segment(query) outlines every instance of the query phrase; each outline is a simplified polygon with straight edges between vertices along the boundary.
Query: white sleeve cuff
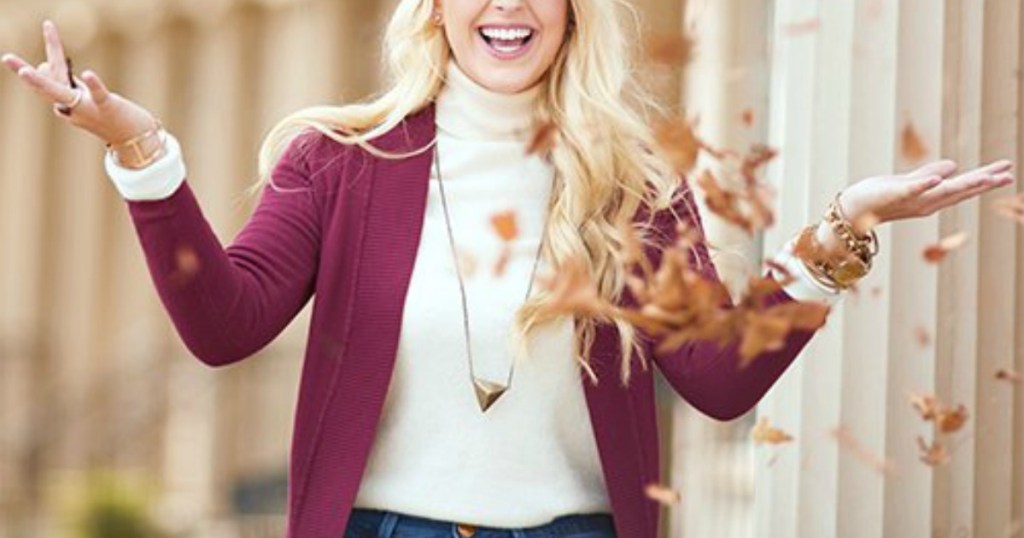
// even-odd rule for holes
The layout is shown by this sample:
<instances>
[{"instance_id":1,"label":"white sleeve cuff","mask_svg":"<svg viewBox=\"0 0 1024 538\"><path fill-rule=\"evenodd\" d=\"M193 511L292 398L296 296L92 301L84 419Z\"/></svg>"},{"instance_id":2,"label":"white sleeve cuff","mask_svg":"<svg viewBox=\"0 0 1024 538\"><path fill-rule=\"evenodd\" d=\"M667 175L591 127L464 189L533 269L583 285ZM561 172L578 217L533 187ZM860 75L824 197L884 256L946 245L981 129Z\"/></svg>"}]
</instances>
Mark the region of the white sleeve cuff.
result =
<instances>
[{"instance_id":1,"label":"white sleeve cuff","mask_svg":"<svg viewBox=\"0 0 1024 538\"><path fill-rule=\"evenodd\" d=\"M819 282L810 274L804 264L793 252L794 241L790 240L784 247L773 259L778 264L786 270L793 280L783 288L790 296L799 301L817 300L832 306L844 296L841 291L833 290ZM779 275L777 270L773 268L772 273L778 279L782 280L785 275Z\"/></svg>"},{"instance_id":2,"label":"white sleeve cuff","mask_svg":"<svg viewBox=\"0 0 1024 538\"><path fill-rule=\"evenodd\" d=\"M131 169L119 165L109 150L104 157L105 171L123 198L135 201L158 200L170 197L185 180L187 172L182 156L180 146L175 137L166 131L167 152L156 161L141 169Z\"/></svg>"}]
</instances>

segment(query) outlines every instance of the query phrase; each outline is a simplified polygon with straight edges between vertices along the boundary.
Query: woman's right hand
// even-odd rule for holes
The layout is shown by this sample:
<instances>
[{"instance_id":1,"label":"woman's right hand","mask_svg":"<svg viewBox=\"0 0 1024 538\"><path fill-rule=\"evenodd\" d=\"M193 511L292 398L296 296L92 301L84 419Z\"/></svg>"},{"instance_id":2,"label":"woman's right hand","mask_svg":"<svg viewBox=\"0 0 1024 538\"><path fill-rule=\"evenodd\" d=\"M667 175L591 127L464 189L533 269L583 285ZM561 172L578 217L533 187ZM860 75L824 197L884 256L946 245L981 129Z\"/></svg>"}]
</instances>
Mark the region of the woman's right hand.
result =
<instances>
[{"instance_id":1,"label":"woman's right hand","mask_svg":"<svg viewBox=\"0 0 1024 538\"><path fill-rule=\"evenodd\" d=\"M86 69L79 78L74 78L83 95L81 100L68 117L54 110L54 115L70 124L87 131L109 144L120 144L153 128L155 121L155 116L139 105L109 90L95 72ZM76 94L68 79L64 49L55 24L49 19L42 23L47 61L34 67L15 54L4 53L0 61L47 102L54 105L71 103Z\"/></svg>"}]
</instances>

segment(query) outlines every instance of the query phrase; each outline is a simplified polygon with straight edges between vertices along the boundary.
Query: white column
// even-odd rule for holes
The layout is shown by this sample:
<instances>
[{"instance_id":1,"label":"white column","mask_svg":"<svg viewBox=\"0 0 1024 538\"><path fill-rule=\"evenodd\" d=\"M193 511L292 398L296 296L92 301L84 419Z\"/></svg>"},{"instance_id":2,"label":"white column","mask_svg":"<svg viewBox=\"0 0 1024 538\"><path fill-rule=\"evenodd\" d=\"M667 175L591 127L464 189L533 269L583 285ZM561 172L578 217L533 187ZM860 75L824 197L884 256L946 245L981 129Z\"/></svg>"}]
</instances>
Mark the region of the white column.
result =
<instances>
[{"instance_id":1,"label":"white column","mask_svg":"<svg viewBox=\"0 0 1024 538\"><path fill-rule=\"evenodd\" d=\"M833 311L828 324L761 404L759 411L798 437L769 467L765 450L759 467L755 528L769 536L812 536L1003 536L1019 513L1021 456L1020 399L1010 384L994 379L996 370L1022 364L1019 323L1022 271L1019 228L989 210L988 201L1008 194L1006 189L935 216L885 225L878 230L883 249L858 295L848 297ZM1011 1L904 0L900 2L860 1L825 3L808 0L777 0L775 14L770 140L782 153L768 174L780 191L780 223L766 235L766 256L806 223L816 219L834 193L848 183L872 175L908 171L920 165L902 146L909 125L926 147L925 161L949 156L967 167L1020 153L1020 6ZM964 403L973 415L964 430L950 435L937 434L915 414L907 400L908 392L935 393L944 403ZM878 473L827 436L829 430L842 424L866 450L895 463L895 473ZM971 243L937 267L924 263L921 253L926 245L960 229L971 234ZM953 451L952 464L934 469L918 461L917 435L940 441ZM794 34L792 25L815 20L816 30ZM918 343L915 333L920 327L932 336L929 345Z\"/></svg>"}]
</instances>

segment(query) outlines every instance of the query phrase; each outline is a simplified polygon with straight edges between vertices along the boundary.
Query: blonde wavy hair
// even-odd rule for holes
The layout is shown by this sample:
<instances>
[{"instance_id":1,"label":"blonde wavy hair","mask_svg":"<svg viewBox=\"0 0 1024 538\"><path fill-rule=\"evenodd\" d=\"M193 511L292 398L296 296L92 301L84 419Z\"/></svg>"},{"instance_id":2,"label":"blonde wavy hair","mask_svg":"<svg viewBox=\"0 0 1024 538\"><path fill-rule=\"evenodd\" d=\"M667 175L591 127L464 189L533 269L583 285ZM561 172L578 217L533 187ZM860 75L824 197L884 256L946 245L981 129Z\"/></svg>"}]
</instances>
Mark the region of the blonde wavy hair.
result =
<instances>
[{"instance_id":1,"label":"blonde wavy hair","mask_svg":"<svg viewBox=\"0 0 1024 538\"><path fill-rule=\"evenodd\" d=\"M680 184L679 176L656 149L647 114L664 111L632 76L636 42L619 21L632 20L639 29L637 12L625 0L570 0L569 26L563 45L542 81L533 119L536 125L555 125L557 140L549 155L555 170L546 256L556 267L573 257L584 262L602 298L617 303L622 297L628 272L623 255L631 226L645 244L653 219L633 224L636 211L643 206L655 211L671 207ZM383 43L391 81L386 90L361 102L339 106L313 106L284 117L266 136L259 154L260 184L269 181L271 170L292 140L311 127L342 144L354 144L381 158L400 159L429 150L433 143L408 153L387 153L371 142L432 102L442 87L450 50L442 28L432 23L433 0L400 0L387 26ZM639 359L643 368L647 368L641 334L625 320L582 317L576 325L576 360L597 383L588 359L598 320L616 324L621 347L621 383L628 384L633 360ZM526 352L526 336L534 328L560 317L544 309L551 299L550 291L537 288L531 299L517 310L513 330L521 354Z\"/></svg>"}]
</instances>

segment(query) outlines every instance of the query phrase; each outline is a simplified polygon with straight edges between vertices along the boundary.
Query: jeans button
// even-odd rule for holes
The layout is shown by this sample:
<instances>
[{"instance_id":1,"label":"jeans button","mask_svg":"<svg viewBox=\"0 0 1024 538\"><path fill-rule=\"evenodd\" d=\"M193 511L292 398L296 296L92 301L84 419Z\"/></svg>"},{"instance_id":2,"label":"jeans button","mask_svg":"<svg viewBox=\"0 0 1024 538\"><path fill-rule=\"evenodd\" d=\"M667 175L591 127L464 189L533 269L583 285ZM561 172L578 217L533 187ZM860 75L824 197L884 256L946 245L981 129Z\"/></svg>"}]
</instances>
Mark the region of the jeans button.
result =
<instances>
[{"instance_id":1,"label":"jeans button","mask_svg":"<svg viewBox=\"0 0 1024 538\"><path fill-rule=\"evenodd\" d=\"M473 536L476 532L476 528L474 526L460 523L456 525L457 531L460 536L464 538L468 538Z\"/></svg>"}]
</instances>

